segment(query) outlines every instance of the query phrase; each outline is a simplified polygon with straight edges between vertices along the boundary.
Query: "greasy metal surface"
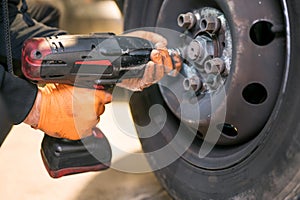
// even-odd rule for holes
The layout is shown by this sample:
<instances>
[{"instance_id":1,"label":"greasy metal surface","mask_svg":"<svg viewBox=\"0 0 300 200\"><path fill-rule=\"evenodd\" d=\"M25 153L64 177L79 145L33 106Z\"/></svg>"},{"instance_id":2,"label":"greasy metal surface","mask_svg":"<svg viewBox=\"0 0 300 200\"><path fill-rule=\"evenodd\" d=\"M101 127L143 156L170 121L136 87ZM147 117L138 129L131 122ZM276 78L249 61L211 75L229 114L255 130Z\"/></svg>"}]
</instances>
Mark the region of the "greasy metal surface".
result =
<instances>
[{"instance_id":1,"label":"greasy metal surface","mask_svg":"<svg viewBox=\"0 0 300 200\"><path fill-rule=\"evenodd\" d=\"M174 114L183 121L196 126L199 122L202 130L207 128L211 112L210 105L200 107L201 118L194 117L193 111L198 111L197 105L186 107L184 113L178 104L185 102L208 102L203 104L209 104L211 96L219 92L226 81L228 73L231 69L232 55L232 38L229 27L224 15L218 9L205 7L198 10L193 11L194 16L197 20L197 24L191 29L189 34L184 37L181 36L181 39L186 46L182 51L182 56L186 59L186 63L183 67L182 73L183 77L177 77L177 82L166 78L160 88L165 101ZM207 23L207 26L216 26L211 28L200 26L204 19ZM168 33L166 38L170 39L170 33ZM174 90L177 96L174 99ZM169 42L169 44L176 45L176 44ZM181 24L181 20L179 20L179 25ZM202 133L205 135L205 129ZM162 87L163 85L167 87Z\"/></svg>"},{"instance_id":2,"label":"greasy metal surface","mask_svg":"<svg viewBox=\"0 0 300 200\"><path fill-rule=\"evenodd\" d=\"M153 173L144 173L138 174L121 172L114 169L98 172L94 172L67 176L57 179L52 179L48 174L43 164L40 153L40 148L43 137L43 132L36 130L25 124L15 126L4 143L1 147L0 156L0 200L15 200L19 199L26 200L116 200L169 200L171 199L158 182ZM126 144L127 154L141 151L137 148L131 148L137 144L126 140L120 141L117 137L112 135L117 133L118 129L112 118L112 109L108 107L105 113L101 118L101 128L110 138L110 143L119 146ZM114 164L126 165L130 156L118 154L116 150L114 156ZM139 163L131 159L132 162ZM125 118L129 116L121 116Z\"/></svg>"}]
</instances>

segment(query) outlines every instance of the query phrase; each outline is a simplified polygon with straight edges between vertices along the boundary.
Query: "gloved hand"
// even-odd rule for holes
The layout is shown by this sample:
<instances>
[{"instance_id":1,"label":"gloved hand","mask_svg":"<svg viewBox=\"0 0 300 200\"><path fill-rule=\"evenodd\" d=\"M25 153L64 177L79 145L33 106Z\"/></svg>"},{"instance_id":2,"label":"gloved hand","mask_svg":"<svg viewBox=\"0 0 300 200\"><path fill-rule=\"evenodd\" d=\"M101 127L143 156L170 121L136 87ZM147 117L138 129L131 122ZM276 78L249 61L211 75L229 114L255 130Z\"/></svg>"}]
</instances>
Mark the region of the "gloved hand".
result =
<instances>
[{"instance_id":1,"label":"gloved hand","mask_svg":"<svg viewBox=\"0 0 300 200\"><path fill-rule=\"evenodd\" d=\"M61 84L47 84L44 88L40 88L32 110L27 117L24 122L30 125L34 128L42 130L47 134L53 137L64 138L72 140L77 140L88 136L92 134L92 130L100 120L100 115L104 112L105 104L111 102L112 98L111 94L107 93L102 90L94 90L82 88L77 88L72 86Z\"/></svg>"},{"instance_id":2,"label":"gloved hand","mask_svg":"<svg viewBox=\"0 0 300 200\"><path fill-rule=\"evenodd\" d=\"M158 34L152 32L142 31L135 31L123 35L126 36L130 36L143 38L150 41L155 44L155 48L151 53L151 60L146 65L144 74L142 78L135 78L122 80L122 82L118 83L117 86L128 89L134 91L141 91L146 88L156 83L160 80L167 74L171 76L177 76L177 75L181 69L182 65L182 61L178 53L174 52L171 56L166 48L167 44L167 40L162 36Z\"/></svg>"}]
</instances>

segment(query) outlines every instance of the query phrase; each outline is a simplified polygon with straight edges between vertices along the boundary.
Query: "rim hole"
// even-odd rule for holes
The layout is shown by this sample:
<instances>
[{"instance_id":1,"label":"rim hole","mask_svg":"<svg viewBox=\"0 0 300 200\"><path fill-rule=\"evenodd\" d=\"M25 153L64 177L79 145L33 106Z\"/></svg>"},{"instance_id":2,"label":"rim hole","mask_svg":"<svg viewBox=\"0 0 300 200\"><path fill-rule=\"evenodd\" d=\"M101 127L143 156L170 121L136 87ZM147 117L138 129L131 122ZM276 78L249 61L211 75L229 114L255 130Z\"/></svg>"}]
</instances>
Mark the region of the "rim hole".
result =
<instances>
[{"instance_id":1,"label":"rim hole","mask_svg":"<svg viewBox=\"0 0 300 200\"><path fill-rule=\"evenodd\" d=\"M231 139L235 139L238 135L238 129L234 126L232 124L224 123L225 124L221 124L217 125L217 129L221 131L223 136L225 136L227 138Z\"/></svg>"},{"instance_id":2,"label":"rim hole","mask_svg":"<svg viewBox=\"0 0 300 200\"><path fill-rule=\"evenodd\" d=\"M273 24L267 21L260 21L251 26L250 35L252 41L257 45L261 46L265 46L271 43L275 38L275 33L273 32L272 31Z\"/></svg>"},{"instance_id":3,"label":"rim hole","mask_svg":"<svg viewBox=\"0 0 300 200\"><path fill-rule=\"evenodd\" d=\"M266 89L262 84L258 83L252 83L245 87L242 94L244 99L248 102L248 103L257 105L260 104L264 103L266 101L268 94Z\"/></svg>"}]
</instances>

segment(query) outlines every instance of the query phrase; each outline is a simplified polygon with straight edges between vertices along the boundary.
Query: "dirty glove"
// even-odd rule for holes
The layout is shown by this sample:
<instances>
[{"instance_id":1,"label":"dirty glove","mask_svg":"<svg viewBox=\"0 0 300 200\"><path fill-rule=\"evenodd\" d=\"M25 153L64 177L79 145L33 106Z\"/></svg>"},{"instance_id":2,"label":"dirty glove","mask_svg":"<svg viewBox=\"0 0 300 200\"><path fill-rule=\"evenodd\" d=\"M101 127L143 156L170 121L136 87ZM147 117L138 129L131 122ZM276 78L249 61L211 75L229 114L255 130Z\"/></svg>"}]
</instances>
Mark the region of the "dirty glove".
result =
<instances>
[{"instance_id":1,"label":"dirty glove","mask_svg":"<svg viewBox=\"0 0 300 200\"><path fill-rule=\"evenodd\" d=\"M155 48L151 53L151 57L150 55L151 60L146 64L144 73L142 78L134 78L122 80L122 82L118 83L117 86L128 89L134 91L141 91L146 88L156 83L160 80L167 74L171 76L177 76L177 75L181 69L182 63L181 59L178 53L174 52L170 56L167 47L166 49L167 44L167 40L162 36L158 34L152 32L142 31L136 31L129 33L123 35L125 36L130 36L143 38L150 41L155 44Z\"/></svg>"},{"instance_id":2,"label":"dirty glove","mask_svg":"<svg viewBox=\"0 0 300 200\"><path fill-rule=\"evenodd\" d=\"M105 104L111 102L111 95L102 90L94 90L82 88L77 88L72 86L61 84L48 84L44 87L39 89L37 97L33 107L31 111L24 122L31 125L34 128L42 130L47 134L53 137L64 138L72 140L77 140L81 138L86 137L92 134L92 130L100 120L100 115L104 112Z\"/></svg>"}]
</instances>

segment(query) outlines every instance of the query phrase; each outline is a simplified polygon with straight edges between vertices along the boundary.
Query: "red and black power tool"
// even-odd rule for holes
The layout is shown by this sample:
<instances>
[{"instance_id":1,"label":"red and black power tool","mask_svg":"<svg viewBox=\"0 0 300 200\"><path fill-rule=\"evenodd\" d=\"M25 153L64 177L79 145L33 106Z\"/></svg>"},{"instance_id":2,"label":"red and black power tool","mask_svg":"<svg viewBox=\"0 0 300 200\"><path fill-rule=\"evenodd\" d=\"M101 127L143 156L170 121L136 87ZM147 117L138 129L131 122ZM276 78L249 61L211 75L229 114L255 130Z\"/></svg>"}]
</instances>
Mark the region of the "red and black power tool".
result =
<instances>
[{"instance_id":1,"label":"red and black power tool","mask_svg":"<svg viewBox=\"0 0 300 200\"><path fill-rule=\"evenodd\" d=\"M143 76L145 65L150 59L150 54L154 47L152 43L144 39L134 37L122 36L117 36L111 33L100 34L80 35L64 35L29 39L24 44L22 52L22 70L25 76L32 81L39 84L50 83L63 83L83 87L109 90L115 86L115 84L125 79ZM57 178L66 175L77 173L107 169L110 165L112 154L109 143L105 136L99 129L94 128L92 136L76 141L55 138L45 135L42 143L41 150L42 157L47 170L51 177Z\"/></svg>"}]
</instances>

